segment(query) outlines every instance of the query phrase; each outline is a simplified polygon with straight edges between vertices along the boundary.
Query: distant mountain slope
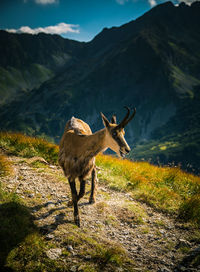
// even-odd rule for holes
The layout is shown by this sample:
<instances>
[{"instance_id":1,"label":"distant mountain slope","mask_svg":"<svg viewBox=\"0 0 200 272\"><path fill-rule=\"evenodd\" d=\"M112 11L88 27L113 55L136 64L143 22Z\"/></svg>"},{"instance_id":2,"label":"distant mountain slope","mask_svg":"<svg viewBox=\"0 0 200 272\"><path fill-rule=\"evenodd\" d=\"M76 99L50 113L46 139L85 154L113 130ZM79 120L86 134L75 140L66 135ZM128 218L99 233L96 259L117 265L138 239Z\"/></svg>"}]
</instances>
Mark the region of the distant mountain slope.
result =
<instances>
[{"instance_id":1,"label":"distant mountain slope","mask_svg":"<svg viewBox=\"0 0 200 272\"><path fill-rule=\"evenodd\" d=\"M58 140L62 133L66 121L73 115L82 119L89 123L94 131L103 126L98 112L102 111L109 117L115 112L120 119L124 114L123 105L137 106L137 113L135 119L128 125L126 137L131 146L138 144L143 146L151 140L157 145L162 137L168 138L179 136L183 138L189 126L191 134L195 128L193 124L198 123L198 111L196 106L199 100L200 66L200 1L188 6L183 3L176 7L170 1L157 6L136 20L119 27L114 27L110 29L105 29L100 33L89 43L82 44L70 42L71 59L56 76L45 82L37 89L23 95L15 102L0 108L0 125L1 129L19 130L35 135L48 135ZM180 162L185 160L185 150L181 148L177 157L161 156L160 160L166 163L177 158ZM185 164L189 162L198 166L199 155L186 158ZM187 117L187 126L183 117L184 108L190 113ZM135 149L140 153L132 154L141 160L140 149ZM152 153L145 153L145 159L152 157ZM197 154L200 154L200 146L196 145ZM185 141L180 141L180 145L185 145ZM172 145L170 150L177 151ZM186 141L190 141L190 136Z\"/></svg>"},{"instance_id":2,"label":"distant mountain slope","mask_svg":"<svg viewBox=\"0 0 200 272\"><path fill-rule=\"evenodd\" d=\"M38 35L22 34L13 34L0 30L0 103L12 100L16 94L26 92L34 88L38 88L42 83L54 76L59 69L71 61L77 58L77 55L83 44L75 41L63 39L63 38L57 35L48 35L40 32Z\"/></svg>"}]
</instances>

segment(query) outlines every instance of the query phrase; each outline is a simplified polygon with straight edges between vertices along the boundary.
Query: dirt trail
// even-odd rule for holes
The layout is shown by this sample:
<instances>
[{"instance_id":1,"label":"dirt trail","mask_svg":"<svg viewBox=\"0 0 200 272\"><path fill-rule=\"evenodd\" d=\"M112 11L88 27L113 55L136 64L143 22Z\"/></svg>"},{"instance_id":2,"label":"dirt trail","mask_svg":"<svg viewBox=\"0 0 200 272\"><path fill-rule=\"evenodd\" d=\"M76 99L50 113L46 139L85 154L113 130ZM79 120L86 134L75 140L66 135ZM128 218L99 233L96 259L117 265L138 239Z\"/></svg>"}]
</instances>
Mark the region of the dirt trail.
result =
<instances>
[{"instance_id":1,"label":"dirt trail","mask_svg":"<svg viewBox=\"0 0 200 272\"><path fill-rule=\"evenodd\" d=\"M160 272L179 271L200 271L200 267L192 267L192 261L198 252L199 255L200 248L196 242L191 240L192 230L185 225L179 222L174 218L158 212L144 204L137 202L128 194L111 190L101 184L98 185L98 189L96 203L92 205L88 205L89 193L89 181L87 187L87 194L80 202L79 206L81 219L81 229L85 229L89 232L116 243L123 247L126 251L130 258L134 260L135 266L135 271L156 271ZM2 179L4 187L9 191L15 191L26 201L26 205L30 207L35 219L34 221L44 235L49 239L54 239L61 242L66 224L73 224L73 209L66 204L70 199L70 193L68 184L64 177L60 168L56 166L47 165L44 163L35 164L26 159L15 157L10 157L10 160L14 163L15 175L11 177L7 177ZM78 253L78 249L73 247L68 249L73 251L72 261L76 262L76 257Z\"/></svg>"}]
</instances>

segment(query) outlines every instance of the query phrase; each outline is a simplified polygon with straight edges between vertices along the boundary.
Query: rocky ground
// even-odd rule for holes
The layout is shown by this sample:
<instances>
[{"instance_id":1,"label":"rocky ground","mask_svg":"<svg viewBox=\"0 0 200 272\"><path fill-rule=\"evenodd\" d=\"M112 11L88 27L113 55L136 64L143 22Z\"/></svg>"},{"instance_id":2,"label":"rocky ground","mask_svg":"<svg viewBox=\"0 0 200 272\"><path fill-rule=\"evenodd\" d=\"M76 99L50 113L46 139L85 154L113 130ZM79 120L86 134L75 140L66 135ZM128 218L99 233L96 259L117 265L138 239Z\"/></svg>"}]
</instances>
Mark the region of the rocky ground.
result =
<instances>
[{"instance_id":1,"label":"rocky ground","mask_svg":"<svg viewBox=\"0 0 200 272\"><path fill-rule=\"evenodd\" d=\"M81 219L81 227L77 231L100 237L104 241L108 241L117 244L125 250L129 258L133 260L135 271L154 271L161 272L180 271L195 272L200 271L200 265L193 265L193 261L200 253L198 231L174 217L159 212L148 206L143 203L137 202L127 193L110 190L102 182L98 186L98 191L95 205L88 205L90 185L88 180L86 196L80 202L79 207ZM73 208L66 205L70 199L70 193L68 183L59 167L53 165L49 165L41 158L26 159L17 157L8 157L14 163L14 175L2 178L2 183L4 188L9 191L15 191L25 202L30 209L34 217L34 222L38 227L47 240L56 241L57 247L46 252L48 258L55 259L60 258L64 247L70 253L71 271L81 271L80 257L81 246L74 242L64 244L63 241L68 230L68 225L73 225ZM89 260L92 256L88 255L84 258ZM117 271L124 271L120 267ZM98 171L105 171L101 169Z\"/></svg>"}]
</instances>

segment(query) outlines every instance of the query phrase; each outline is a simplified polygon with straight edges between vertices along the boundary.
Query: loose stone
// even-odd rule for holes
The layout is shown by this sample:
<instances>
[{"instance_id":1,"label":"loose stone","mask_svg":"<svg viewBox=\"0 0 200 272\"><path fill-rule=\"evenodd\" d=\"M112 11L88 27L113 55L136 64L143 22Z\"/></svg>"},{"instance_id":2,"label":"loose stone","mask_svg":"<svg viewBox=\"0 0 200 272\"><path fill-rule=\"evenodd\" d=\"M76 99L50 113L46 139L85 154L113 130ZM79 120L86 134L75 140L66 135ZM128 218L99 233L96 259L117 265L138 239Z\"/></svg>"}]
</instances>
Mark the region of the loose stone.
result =
<instances>
[{"instance_id":1,"label":"loose stone","mask_svg":"<svg viewBox=\"0 0 200 272\"><path fill-rule=\"evenodd\" d=\"M55 249L51 249L46 252L47 258L48 256L51 260L55 260L59 258L62 253L62 249L58 248L53 248Z\"/></svg>"}]
</instances>

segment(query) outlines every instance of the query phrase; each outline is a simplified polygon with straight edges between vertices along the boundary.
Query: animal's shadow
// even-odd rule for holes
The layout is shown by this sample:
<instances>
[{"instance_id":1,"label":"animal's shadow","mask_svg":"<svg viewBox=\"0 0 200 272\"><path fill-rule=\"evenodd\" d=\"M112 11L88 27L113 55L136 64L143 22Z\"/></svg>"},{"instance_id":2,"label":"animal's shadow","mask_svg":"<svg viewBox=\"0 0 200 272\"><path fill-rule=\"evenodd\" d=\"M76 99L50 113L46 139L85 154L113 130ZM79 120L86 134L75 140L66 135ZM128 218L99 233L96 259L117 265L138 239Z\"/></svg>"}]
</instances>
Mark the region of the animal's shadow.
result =
<instances>
[{"instance_id":1,"label":"animal's shadow","mask_svg":"<svg viewBox=\"0 0 200 272\"><path fill-rule=\"evenodd\" d=\"M34 216L34 220L40 221L38 220L43 220L51 216L58 211L66 210L67 206L66 201L60 201L60 200L56 202L47 202L41 205L38 205L34 207L32 207L32 211L36 212L42 209L43 208L48 208L49 205L53 205L54 207L43 213L38 216ZM54 216L55 221L53 223L44 225L41 227L40 228L40 232L45 235L50 233L56 230L59 225L69 223L73 223L73 221L72 220L64 219L66 215L66 212L61 212L58 214L55 215L57 216ZM65 204L62 207L56 205L61 204L63 204L61 203Z\"/></svg>"},{"instance_id":2,"label":"animal's shadow","mask_svg":"<svg viewBox=\"0 0 200 272\"><path fill-rule=\"evenodd\" d=\"M24 205L17 202L11 202L0 204L0 272L12 272L13 270L6 266L6 261L9 254L19 244L24 241L27 236L38 231L43 235L46 235L56 230L58 226L64 224L69 223L74 224L73 217L69 216L71 220L65 218L69 215L66 212L67 205L66 201L59 201L55 202L49 202L39 205L30 208ZM41 228L37 227L34 221L47 218L47 217L58 211L62 211L54 216L54 223L43 225ZM32 215L43 208L48 207L49 203L54 204L55 208L50 209L46 211L38 216ZM81 206L89 204L87 203L81 203ZM62 206L56 206L58 203L63 204Z\"/></svg>"},{"instance_id":3,"label":"animal's shadow","mask_svg":"<svg viewBox=\"0 0 200 272\"><path fill-rule=\"evenodd\" d=\"M179 272L183 271L182 267L186 268L190 267L192 269L194 268L196 272L197 270L195 269L199 269L200 263L200 247L198 244L198 246L190 251L189 252L182 260L177 266L175 271ZM190 271L192 271L191 269Z\"/></svg>"},{"instance_id":4,"label":"animal's shadow","mask_svg":"<svg viewBox=\"0 0 200 272\"><path fill-rule=\"evenodd\" d=\"M41 214L38 216L34 216L34 220L43 220L52 215L58 211L62 211L60 213L56 214L54 223L43 225L40 229L41 233L46 235L47 234L51 233L56 230L59 225L65 224L67 223L74 224L74 222L73 215L69 216L69 219L66 219L67 215L66 209L69 208L69 207L66 200L59 200L56 202L48 202L41 205L38 205L32 208L32 211L38 211L43 208L47 208L48 206L53 204L55 207ZM83 203L79 203L79 207L84 206L90 205L89 202L81 202ZM60 206L56 207L59 204L63 204L63 206ZM65 210L63 213L62 210ZM71 206L72 208L74 207L72 206Z\"/></svg>"},{"instance_id":5,"label":"animal's shadow","mask_svg":"<svg viewBox=\"0 0 200 272\"><path fill-rule=\"evenodd\" d=\"M30 212L29 208L17 202L8 202L0 205L0 271L3 272L14 271L10 268L6 267L6 261L7 257L12 250L13 249L26 238L26 236L37 231L37 228L33 221L33 218Z\"/></svg>"}]
</instances>

